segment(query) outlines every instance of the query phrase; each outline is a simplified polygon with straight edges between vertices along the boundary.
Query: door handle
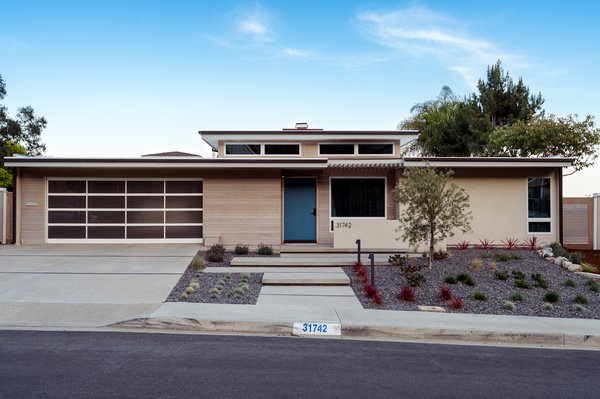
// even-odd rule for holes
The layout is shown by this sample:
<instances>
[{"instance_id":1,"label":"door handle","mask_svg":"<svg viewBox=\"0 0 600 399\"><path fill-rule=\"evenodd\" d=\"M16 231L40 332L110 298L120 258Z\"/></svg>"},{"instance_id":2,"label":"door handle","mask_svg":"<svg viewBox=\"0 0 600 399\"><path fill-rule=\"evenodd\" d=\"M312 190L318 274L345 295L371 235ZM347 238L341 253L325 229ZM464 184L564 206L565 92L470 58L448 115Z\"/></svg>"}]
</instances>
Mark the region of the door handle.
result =
<instances>
[{"instance_id":1,"label":"door handle","mask_svg":"<svg viewBox=\"0 0 600 399\"><path fill-rule=\"evenodd\" d=\"M315 216L316 216L316 208L313 208L313 211L310 213Z\"/></svg>"}]
</instances>

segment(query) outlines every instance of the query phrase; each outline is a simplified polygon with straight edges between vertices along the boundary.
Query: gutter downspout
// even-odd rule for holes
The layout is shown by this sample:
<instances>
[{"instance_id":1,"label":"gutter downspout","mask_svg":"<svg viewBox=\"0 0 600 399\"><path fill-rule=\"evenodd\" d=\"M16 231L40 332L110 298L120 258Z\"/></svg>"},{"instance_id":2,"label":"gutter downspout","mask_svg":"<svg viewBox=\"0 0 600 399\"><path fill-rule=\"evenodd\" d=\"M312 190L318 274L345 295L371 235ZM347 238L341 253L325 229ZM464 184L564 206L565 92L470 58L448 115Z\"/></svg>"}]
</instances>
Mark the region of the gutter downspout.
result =
<instances>
[{"instance_id":1,"label":"gutter downspout","mask_svg":"<svg viewBox=\"0 0 600 399\"><path fill-rule=\"evenodd\" d=\"M600 193L594 193L593 196L593 241L592 250L598 250L600 245L599 240L598 233L598 219L599 215L598 215L600 203Z\"/></svg>"},{"instance_id":2,"label":"gutter downspout","mask_svg":"<svg viewBox=\"0 0 600 399\"><path fill-rule=\"evenodd\" d=\"M18 201L17 194L17 175L18 171L16 167L12 167L13 179L13 186L12 219L12 244L17 244L17 235L16 237L17 229L17 199Z\"/></svg>"},{"instance_id":3,"label":"gutter downspout","mask_svg":"<svg viewBox=\"0 0 600 399\"><path fill-rule=\"evenodd\" d=\"M558 172L559 204L559 227L560 225L559 234L559 241L563 246L563 172L562 168L558 168Z\"/></svg>"}]
</instances>

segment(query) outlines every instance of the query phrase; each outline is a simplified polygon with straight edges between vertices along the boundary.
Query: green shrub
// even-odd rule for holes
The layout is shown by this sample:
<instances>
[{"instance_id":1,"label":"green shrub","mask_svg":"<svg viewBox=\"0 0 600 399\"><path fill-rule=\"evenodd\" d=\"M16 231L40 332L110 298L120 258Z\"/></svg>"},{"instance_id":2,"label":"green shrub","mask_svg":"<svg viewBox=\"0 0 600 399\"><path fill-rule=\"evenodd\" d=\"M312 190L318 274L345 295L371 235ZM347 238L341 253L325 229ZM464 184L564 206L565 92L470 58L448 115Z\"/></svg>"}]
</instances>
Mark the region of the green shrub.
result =
<instances>
[{"instance_id":1,"label":"green shrub","mask_svg":"<svg viewBox=\"0 0 600 399\"><path fill-rule=\"evenodd\" d=\"M213 244L206 252L205 259L210 262L222 262L224 258L225 251L224 247L220 244Z\"/></svg>"},{"instance_id":2,"label":"green shrub","mask_svg":"<svg viewBox=\"0 0 600 399\"><path fill-rule=\"evenodd\" d=\"M196 282L190 282L189 287L193 289L193 290L197 290L199 288L199 284Z\"/></svg>"},{"instance_id":3,"label":"green shrub","mask_svg":"<svg viewBox=\"0 0 600 399\"><path fill-rule=\"evenodd\" d=\"M503 281L508 279L508 273L505 271L495 271L495 278Z\"/></svg>"},{"instance_id":4,"label":"green shrub","mask_svg":"<svg viewBox=\"0 0 600 399\"><path fill-rule=\"evenodd\" d=\"M511 301L508 300L504 302L504 309L512 311L514 311L516 307L515 303Z\"/></svg>"},{"instance_id":5,"label":"green shrub","mask_svg":"<svg viewBox=\"0 0 600 399\"><path fill-rule=\"evenodd\" d=\"M466 285L469 286L475 286L475 282L471 275L468 273L459 273L461 274L457 275L457 281L461 282Z\"/></svg>"},{"instance_id":6,"label":"green shrub","mask_svg":"<svg viewBox=\"0 0 600 399\"><path fill-rule=\"evenodd\" d=\"M591 273L598 273L598 269L596 266L586 263L581 263L580 266L582 267L582 271L584 272Z\"/></svg>"},{"instance_id":7,"label":"green shrub","mask_svg":"<svg viewBox=\"0 0 600 399\"><path fill-rule=\"evenodd\" d=\"M220 295L221 290L215 286L216 287L212 287L209 291L209 294L218 294Z\"/></svg>"},{"instance_id":8,"label":"green shrub","mask_svg":"<svg viewBox=\"0 0 600 399\"><path fill-rule=\"evenodd\" d=\"M567 279L566 281L565 279L564 285L567 287L576 288L577 286L576 282L575 281L571 279Z\"/></svg>"},{"instance_id":9,"label":"green shrub","mask_svg":"<svg viewBox=\"0 0 600 399\"><path fill-rule=\"evenodd\" d=\"M205 261L201 256L197 255L195 255L191 263L192 268L194 271L198 271L202 269L205 265Z\"/></svg>"},{"instance_id":10,"label":"green shrub","mask_svg":"<svg viewBox=\"0 0 600 399\"><path fill-rule=\"evenodd\" d=\"M531 285L526 281L522 279L518 279L514 281L514 286L518 288L529 289L531 288Z\"/></svg>"},{"instance_id":11,"label":"green shrub","mask_svg":"<svg viewBox=\"0 0 600 399\"><path fill-rule=\"evenodd\" d=\"M555 303L559 301L560 297L560 296L557 292L553 291L547 291L544 296L544 300L549 303Z\"/></svg>"},{"instance_id":12,"label":"green shrub","mask_svg":"<svg viewBox=\"0 0 600 399\"><path fill-rule=\"evenodd\" d=\"M260 243L259 245L258 243L258 248L257 253L260 255L271 255L273 254L273 250L271 245Z\"/></svg>"},{"instance_id":13,"label":"green shrub","mask_svg":"<svg viewBox=\"0 0 600 399\"><path fill-rule=\"evenodd\" d=\"M473 294L473 299L481 301L486 301L487 299L487 295L481 292L478 291Z\"/></svg>"},{"instance_id":14,"label":"green shrub","mask_svg":"<svg viewBox=\"0 0 600 399\"><path fill-rule=\"evenodd\" d=\"M416 263L411 262L400 267L404 277L408 283L412 287L418 287L425 283L426 280L424 275L421 272L420 266Z\"/></svg>"},{"instance_id":15,"label":"green shrub","mask_svg":"<svg viewBox=\"0 0 600 399\"><path fill-rule=\"evenodd\" d=\"M554 309L554 305L551 303L544 303L543 308L548 311L552 311Z\"/></svg>"},{"instance_id":16,"label":"green shrub","mask_svg":"<svg viewBox=\"0 0 600 399\"><path fill-rule=\"evenodd\" d=\"M457 280L455 276L447 276L444 281L448 284L456 284L457 282Z\"/></svg>"},{"instance_id":17,"label":"green shrub","mask_svg":"<svg viewBox=\"0 0 600 399\"><path fill-rule=\"evenodd\" d=\"M494 259L501 262L506 262L510 260L511 259L510 255L502 253L495 253L494 255Z\"/></svg>"},{"instance_id":18,"label":"green shrub","mask_svg":"<svg viewBox=\"0 0 600 399\"><path fill-rule=\"evenodd\" d=\"M480 254L481 258L486 259L492 258L491 257L492 255L490 253L486 252L483 252Z\"/></svg>"},{"instance_id":19,"label":"green shrub","mask_svg":"<svg viewBox=\"0 0 600 399\"><path fill-rule=\"evenodd\" d=\"M545 289L549 288L548 287L548 283L540 273L535 273L535 274L531 276L534 282L534 286L537 287Z\"/></svg>"},{"instance_id":20,"label":"green shrub","mask_svg":"<svg viewBox=\"0 0 600 399\"><path fill-rule=\"evenodd\" d=\"M248 245L239 244L239 243L235 245L234 253L237 255L246 255L249 253L249 249Z\"/></svg>"},{"instance_id":21,"label":"green shrub","mask_svg":"<svg viewBox=\"0 0 600 399\"><path fill-rule=\"evenodd\" d=\"M571 252L573 253L569 253L567 257L570 262L574 264L581 264L583 260L583 257L581 252Z\"/></svg>"},{"instance_id":22,"label":"green shrub","mask_svg":"<svg viewBox=\"0 0 600 399\"><path fill-rule=\"evenodd\" d=\"M397 254L392 256L390 256L387 261L391 264L395 266L401 267L405 265L407 261L407 257L404 255Z\"/></svg>"},{"instance_id":23,"label":"green shrub","mask_svg":"<svg viewBox=\"0 0 600 399\"><path fill-rule=\"evenodd\" d=\"M239 287L238 287L233 290L234 295L240 295L240 296L244 295L245 291L243 288Z\"/></svg>"},{"instance_id":24,"label":"green shrub","mask_svg":"<svg viewBox=\"0 0 600 399\"><path fill-rule=\"evenodd\" d=\"M434 260L442 260L448 258L449 254L447 252L440 249L439 251L434 252Z\"/></svg>"},{"instance_id":25,"label":"green shrub","mask_svg":"<svg viewBox=\"0 0 600 399\"><path fill-rule=\"evenodd\" d=\"M210 293L210 298L213 299L219 299L220 297L220 293L212 293L211 295Z\"/></svg>"},{"instance_id":26,"label":"green shrub","mask_svg":"<svg viewBox=\"0 0 600 399\"><path fill-rule=\"evenodd\" d=\"M585 312L587 309L583 306L580 304L576 304L574 307L575 310L579 312Z\"/></svg>"},{"instance_id":27,"label":"green shrub","mask_svg":"<svg viewBox=\"0 0 600 399\"><path fill-rule=\"evenodd\" d=\"M512 276L517 280L521 280L525 279L525 274L521 271L517 269L513 269L511 272Z\"/></svg>"},{"instance_id":28,"label":"green shrub","mask_svg":"<svg viewBox=\"0 0 600 399\"><path fill-rule=\"evenodd\" d=\"M243 273L242 276L242 278L248 279L250 276L250 274L248 273Z\"/></svg>"},{"instance_id":29,"label":"green shrub","mask_svg":"<svg viewBox=\"0 0 600 399\"><path fill-rule=\"evenodd\" d=\"M584 305L589 303L588 299L587 298L584 294L580 293L574 297L573 302Z\"/></svg>"},{"instance_id":30,"label":"green shrub","mask_svg":"<svg viewBox=\"0 0 600 399\"><path fill-rule=\"evenodd\" d=\"M594 292L599 292L600 290L599 286L597 282L598 281L592 280L591 279L587 281L587 284L590 290Z\"/></svg>"},{"instance_id":31,"label":"green shrub","mask_svg":"<svg viewBox=\"0 0 600 399\"><path fill-rule=\"evenodd\" d=\"M518 302L519 302L523 301L523 297L521 293L519 292L517 292L510 296L511 301Z\"/></svg>"},{"instance_id":32,"label":"green shrub","mask_svg":"<svg viewBox=\"0 0 600 399\"><path fill-rule=\"evenodd\" d=\"M561 244L557 242L554 242L550 244L554 257L560 257L558 256L566 257L568 254L568 252L563 248Z\"/></svg>"}]
</instances>

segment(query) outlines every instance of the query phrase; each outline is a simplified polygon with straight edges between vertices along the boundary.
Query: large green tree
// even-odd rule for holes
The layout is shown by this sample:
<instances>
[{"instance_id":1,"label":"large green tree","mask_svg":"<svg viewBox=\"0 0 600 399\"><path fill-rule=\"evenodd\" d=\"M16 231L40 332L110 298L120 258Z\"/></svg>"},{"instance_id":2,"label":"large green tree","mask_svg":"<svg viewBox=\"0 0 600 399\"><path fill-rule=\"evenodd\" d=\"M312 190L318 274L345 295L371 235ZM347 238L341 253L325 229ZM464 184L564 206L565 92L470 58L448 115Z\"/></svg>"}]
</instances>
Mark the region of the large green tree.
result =
<instances>
[{"instance_id":1,"label":"large green tree","mask_svg":"<svg viewBox=\"0 0 600 399\"><path fill-rule=\"evenodd\" d=\"M431 268L433 261L435 244L440 242L449 237L453 237L457 229L463 232L470 231L471 214L469 210L469 196L464 189L459 187L451 181L453 170L439 171L429 166L408 168L404 173L403 178L394 190L394 200L405 207L399 219L403 232L402 239L413 245L428 241L429 247L429 267Z\"/></svg>"},{"instance_id":2,"label":"large green tree","mask_svg":"<svg viewBox=\"0 0 600 399\"><path fill-rule=\"evenodd\" d=\"M571 115L564 117L557 117L553 115L545 116L541 115L533 118L527 122L517 121L512 124L498 128L491 134L488 145L488 154L492 156L539 157L560 156L574 159L573 169L574 173L586 167L593 165L598 156L598 148L600 144L600 129L596 128L593 117L588 115L581 122Z\"/></svg>"},{"instance_id":3,"label":"large green tree","mask_svg":"<svg viewBox=\"0 0 600 399\"><path fill-rule=\"evenodd\" d=\"M33 108L29 106L22 107L18 109L15 117L11 117L6 106L0 103L0 187L12 188L12 172L4 167L3 158L16 154L41 155L45 150L45 145L41 140L41 134L47 123L46 118L36 116ZM7 93L5 84L0 74L0 100L4 99Z\"/></svg>"}]
</instances>

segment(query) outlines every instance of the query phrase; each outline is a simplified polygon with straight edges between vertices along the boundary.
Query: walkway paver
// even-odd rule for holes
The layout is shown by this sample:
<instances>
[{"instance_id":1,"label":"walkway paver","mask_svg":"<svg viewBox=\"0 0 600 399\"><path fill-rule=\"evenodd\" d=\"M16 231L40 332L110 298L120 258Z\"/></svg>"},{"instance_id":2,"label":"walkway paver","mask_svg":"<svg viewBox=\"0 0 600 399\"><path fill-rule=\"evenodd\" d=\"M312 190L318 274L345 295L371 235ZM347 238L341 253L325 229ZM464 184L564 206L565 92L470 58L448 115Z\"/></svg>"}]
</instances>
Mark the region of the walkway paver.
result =
<instances>
[{"instance_id":1,"label":"walkway paver","mask_svg":"<svg viewBox=\"0 0 600 399\"><path fill-rule=\"evenodd\" d=\"M264 273L262 281L262 285L350 285L350 278L340 269L340 273L311 273L307 272L299 273Z\"/></svg>"}]
</instances>

